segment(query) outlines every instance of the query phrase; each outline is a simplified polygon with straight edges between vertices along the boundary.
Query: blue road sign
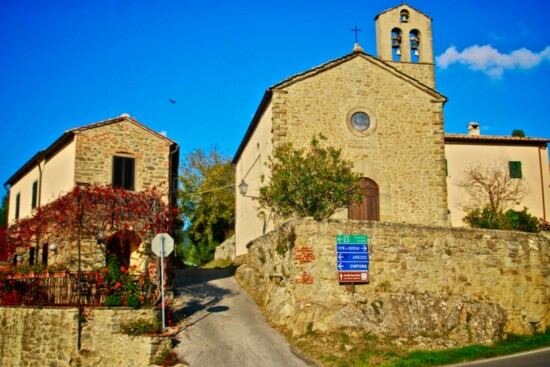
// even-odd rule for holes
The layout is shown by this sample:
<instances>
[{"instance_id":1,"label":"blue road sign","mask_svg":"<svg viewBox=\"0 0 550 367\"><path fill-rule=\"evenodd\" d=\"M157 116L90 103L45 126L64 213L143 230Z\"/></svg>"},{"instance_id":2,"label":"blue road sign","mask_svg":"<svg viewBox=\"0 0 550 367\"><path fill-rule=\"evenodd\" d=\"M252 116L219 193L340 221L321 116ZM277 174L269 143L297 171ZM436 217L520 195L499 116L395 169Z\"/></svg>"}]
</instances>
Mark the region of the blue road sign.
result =
<instances>
[{"instance_id":1,"label":"blue road sign","mask_svg":"<svg viewBox=\"0 0 550 367\"><path fill-rule=\"evenodd\" d=\"M369 266L368 262L342 262L338 261L337 266L338 271L367 271L369 270Z\"/></svg>"},{"instance_id":2,"label":"blue road sign","mask_svg":"<svg viewBox=\"0 0 550 367\"><path fill-rule=\"evenodd\" d=\"M349 261L354 262L367 262L369 261L369 257L368 253L338 253L337 257L338 261L349 262Z\"/></svg>"},{"instance_id":3,"label":"blue road sign","mask_svg":"<svg viewBox=\"0 0 550 367\"><path fill-rule=\"evenodd\" d=\"M368 253L368 245L364 244L337 244L337 252L340 253Z\"/></svg>"},{"instance_id":4,"label":"blue road sign","mask_svg":"<svg viewBox=\"0 0 550 367\"><path fill-rule=\"evenodd\" d=\"M346 273L361 272L367 275L369 268L368 239L366 235L336 235L337 249L337 269L339 273Z\"/></svg>"}]
</instances>

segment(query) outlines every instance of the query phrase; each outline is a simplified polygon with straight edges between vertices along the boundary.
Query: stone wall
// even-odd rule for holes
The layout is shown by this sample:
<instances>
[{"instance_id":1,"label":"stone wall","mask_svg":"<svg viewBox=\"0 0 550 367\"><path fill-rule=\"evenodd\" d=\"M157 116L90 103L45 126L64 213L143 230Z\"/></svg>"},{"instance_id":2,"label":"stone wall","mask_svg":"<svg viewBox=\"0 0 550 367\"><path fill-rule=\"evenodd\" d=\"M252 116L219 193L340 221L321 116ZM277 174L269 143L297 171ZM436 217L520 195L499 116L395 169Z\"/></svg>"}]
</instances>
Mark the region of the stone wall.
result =
<instances>
[{"instance_id":1,"label":"stone wall","mask_svg":"<svg viewBox=\"0 0 550 367\"><path fill-rule=\"evenodd\" d=\"M507 333L526 334L546 330L550 324L550 296L549 240L541 235L502 231L454 229L374 222L342 221L320 222L305 219L290 221L279 229L251 243L245 262L237 271L237 278L263 308L269 320L296 334L302 334L309 328L322 331L344 329L360 330L374 334L412 339L428 336L438 339L441 345L462 345L472 343L490 343ZM336 261L336 234L367 234L369 243L370 271L370 283L352 286L338 283Z\"/></svg>"},{"instance_id":2,"label":"stone wall","mask_svg":"<svg viewBox=\"0 0 550 367\"><path fill-rule=\"evenodd\" d=\"M161 352L171 347L171 339L167 337L132 337L119 333L119 326L132 320L140 318L151 319L156 318L156 311L152 309L107 309L101 308L85 309L92 312L82 329L80 354L77 349L77 308L54 308L0 307L0 365L5 367L18 366L115 366L126 367L149 366Z\"/></svg>"},{"instance_id":3,"label":"stone wall","mask_svg":"<svg viewBox=\"0 0 550 367\"><path fill-rule=\"evenodd\" d=\"M143 191L154 187L161 188L160 192L165 194L164 199L168 201L168 182L170 175L170 141L159 136L127 118L120 122L107 124L78 132L76 139L75 178L75 183L86 183L94 185L105 185L112 184L112 172L113 156L127 156L135 159L135 191Z\"/></svg>"}]
</instances>

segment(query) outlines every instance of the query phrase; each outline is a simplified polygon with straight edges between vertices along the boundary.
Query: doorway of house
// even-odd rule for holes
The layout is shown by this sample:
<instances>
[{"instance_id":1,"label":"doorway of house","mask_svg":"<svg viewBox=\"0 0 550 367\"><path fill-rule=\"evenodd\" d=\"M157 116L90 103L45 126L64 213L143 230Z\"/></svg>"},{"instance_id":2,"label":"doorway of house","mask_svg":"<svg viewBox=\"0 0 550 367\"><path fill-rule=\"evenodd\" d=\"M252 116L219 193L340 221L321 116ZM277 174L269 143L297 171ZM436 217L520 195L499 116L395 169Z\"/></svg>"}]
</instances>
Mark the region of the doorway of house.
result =
<instances>
[{"instance_id":1,"label":"doorway of house","mask_svg":"<svg viewBox=\"0 0 550 367\"><path fill-rule=\"evenodd\" d=\"M366 220L379 221L379 192L378 185L372 180L368 178L361 178L360 185L362 196L362 200L352 206L348 209L348 219L361 220Z\"/></svg>"},{"instance_id":2,"label":"doorway of house","mask_svg":"<svg viewBox=\"0 0 550 367\"><path fill-rule=\"evenodd\" d=\"M109 256L115 256L118 260L120 266L123 266L128 269L130 264L130 254L131 238L122 234L118 234L109 238L107 242L106 250L106 263Z\"/></svg>"}]
</instances>

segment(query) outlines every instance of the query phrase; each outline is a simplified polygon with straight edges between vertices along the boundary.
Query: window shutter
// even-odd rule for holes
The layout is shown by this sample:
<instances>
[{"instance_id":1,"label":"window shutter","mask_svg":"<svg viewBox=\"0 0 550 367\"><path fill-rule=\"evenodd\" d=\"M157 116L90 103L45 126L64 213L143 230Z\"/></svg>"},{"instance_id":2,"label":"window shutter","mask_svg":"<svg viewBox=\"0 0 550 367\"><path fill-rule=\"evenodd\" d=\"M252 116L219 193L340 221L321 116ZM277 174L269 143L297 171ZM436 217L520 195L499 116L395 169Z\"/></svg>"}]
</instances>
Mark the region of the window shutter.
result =
<instances>
[{"instance_id":1,"label":"window shutter","mask_svg":"<svg viewBox=\"0 0 550 367\"><path fill-rule=\"evenodd\" d=\"M125 158L124 161L124 189L129 190L134 190L134 159L132 158Z\"/></svg>"},{"instance_id":2,"label":"window shutter","mask_svg":"<svg viewBox=\"0 0 550 367\"><path fill-rule=\"evenodd\" d=\"M37 200L38 182L36 181L34 181L32 187L32 194L31 209L35 209L37 205Z\"/></svg>"},{"instance_id":3,"label":"window shutter","mask_svg":"<svg viewBox=\"0 0 550 367\"><path fill-rule=\"evenodd\" d=\"M510 161L509 164L509 170L510 178L520 179L522 178L522 174L521 163L520 161Z\"/></svg>"},{"instance_id":4,"label":"window shutter","mask_svg":"<svg viewBox=\"0 0 550 367\"><path fill-rule=\"evenodd\" d=\"M121 188L123 187L123 161L122 157L115 157L117 156L113 157L113 178L112 183L114 187Z\"/></svg>"}]
</instances>

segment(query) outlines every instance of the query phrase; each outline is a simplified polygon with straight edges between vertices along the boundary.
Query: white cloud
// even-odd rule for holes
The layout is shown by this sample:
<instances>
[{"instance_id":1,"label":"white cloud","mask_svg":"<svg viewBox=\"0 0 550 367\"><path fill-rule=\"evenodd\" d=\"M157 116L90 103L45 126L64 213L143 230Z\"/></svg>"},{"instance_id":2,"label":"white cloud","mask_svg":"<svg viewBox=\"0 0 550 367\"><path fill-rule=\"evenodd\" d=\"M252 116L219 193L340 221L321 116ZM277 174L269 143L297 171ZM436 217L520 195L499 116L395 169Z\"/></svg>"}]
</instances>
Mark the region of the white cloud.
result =
<instances>
[{"instance_id":1,"label":"white cloud","mask_svg":"<svg viewBox=\"0 0 550 367\"><path fill-rule=\"evenodd\" d=\"M550 46L547 46L544 50L539 53L535 53L525 48L518 49L508 54L501 53L490 45L478 46L480 45L475 45L465 48L462 52L458 52L455 46L450 47L442 54L436 57L436 64L440 67L444 69L455 63L467 65L472 70L481 71L492 77L499 78L502 76L505 70L516 69L530 69L545 61L550 61Z\"/></svg>"},{"instance_id":2,"label":"white cloud","mask_svg":"<svg viewBox=\"0 0 550 367\"><path fill-rule=\"evenodd\" d=\"M159 134L163 136L167 137L167 131L161 131Z\"/></svg>"}]
</instances>

